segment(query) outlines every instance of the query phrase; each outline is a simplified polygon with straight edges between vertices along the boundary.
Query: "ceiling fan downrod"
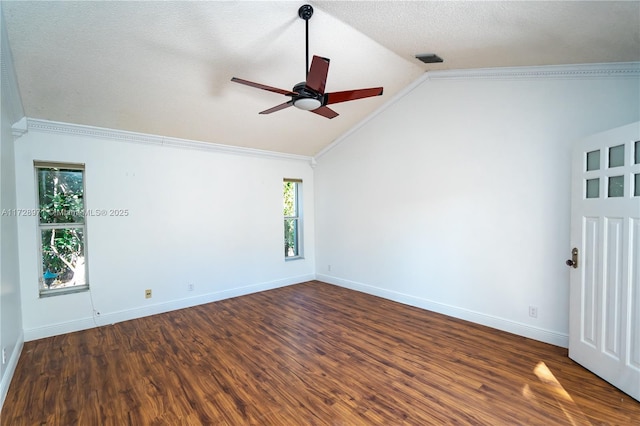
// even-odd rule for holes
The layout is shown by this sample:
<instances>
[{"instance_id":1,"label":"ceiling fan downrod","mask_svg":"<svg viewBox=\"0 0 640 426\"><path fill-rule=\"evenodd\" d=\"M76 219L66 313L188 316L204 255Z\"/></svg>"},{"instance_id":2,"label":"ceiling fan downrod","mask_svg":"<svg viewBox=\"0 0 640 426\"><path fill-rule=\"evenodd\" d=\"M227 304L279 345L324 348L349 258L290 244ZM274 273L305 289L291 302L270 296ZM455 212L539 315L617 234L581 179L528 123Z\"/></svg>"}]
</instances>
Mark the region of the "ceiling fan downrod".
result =
<instances>
[{"instance_id":1,"label":"ceiling fan downrod","mask_svg":"<svg viewBox=\"0 0 640 426\"><path fill-rule=\"evenodd\" d=\"M309 72L309 20L313 14L313 8L310 4L305 4L298 9L298 14L301 19L305 20L306 48L305 78L307 77Z\"/></svg>"}]
</instances>

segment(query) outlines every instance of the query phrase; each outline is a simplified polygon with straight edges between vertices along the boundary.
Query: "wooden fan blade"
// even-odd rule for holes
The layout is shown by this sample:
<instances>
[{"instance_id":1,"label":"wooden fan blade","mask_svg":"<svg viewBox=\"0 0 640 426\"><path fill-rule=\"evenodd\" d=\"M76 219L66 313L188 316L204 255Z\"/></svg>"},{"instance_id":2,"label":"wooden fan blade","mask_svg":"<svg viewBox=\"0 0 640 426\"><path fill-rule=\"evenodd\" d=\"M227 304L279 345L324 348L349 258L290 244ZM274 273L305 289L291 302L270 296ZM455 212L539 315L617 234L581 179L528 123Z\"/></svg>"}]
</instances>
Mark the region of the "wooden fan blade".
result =
<instances>
[{"instance_id":1,"label":"wooden fan blade","mask_svg":"<svg viewBox=\"0 0 640 426\"><path fill-rule=\"evenodd\" d=\"M312 61L310 69L307 78L306 83L306 87L318 93L323 94L325 89L326 81L328 73L330 59L321 57L314 55Z\"/></svg>"},{"instance_id":2,"label":"wooden fan blade","mask_svg":"<svg viewBox=\"0 0 640 426\"><path fill-rule=\"evenodd\" d=\"M325 105L333 104L343 102L364 98L382 95L383 93L383 87L373 88L361 89L345 91L329 93L325 94L325 98L326 100Z\"/></svg>"},{"instance_id":3,"label":"wooden fan blade","mask_svg":"<svg viewBox=\"0 0 640 426\"><path fill-rule=\"evenodd\" d=\"M294 96L298 93L287 90L277 88L265 85L234 77L230 81L234 82L257 88L264 90L281 94L288 96Z\"/></svg>"},{"instance_id":4,"label":"wooden fan blade","mask_svg":"<svg viewBox=\"0 0 640 426\"><path fill-rule=\"evenodd\" d=\"M337 113L331 109L325 106L322 106L314 110L309 111L330 119L337 117L339 114Z\"/></svg>"},{"instance_id":5,"label":"wooden fan blade","mask_svg":"<svg viewBox=\"0 0 640 426\"><path fill-rule=\"evenodd\" d=\"M293 100L289 101L271 108L261 112L258 114L268 114L284 109L293 105Z\"/></svg>"}]
</instances>

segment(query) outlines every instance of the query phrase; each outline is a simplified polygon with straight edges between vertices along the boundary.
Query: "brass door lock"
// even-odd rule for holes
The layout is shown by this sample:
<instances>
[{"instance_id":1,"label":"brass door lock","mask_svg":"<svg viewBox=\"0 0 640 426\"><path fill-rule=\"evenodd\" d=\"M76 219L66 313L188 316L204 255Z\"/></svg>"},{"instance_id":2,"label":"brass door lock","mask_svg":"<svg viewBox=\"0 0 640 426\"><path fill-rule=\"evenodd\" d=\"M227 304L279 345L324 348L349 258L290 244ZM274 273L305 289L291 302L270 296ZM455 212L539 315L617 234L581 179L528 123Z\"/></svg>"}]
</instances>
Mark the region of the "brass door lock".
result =
<instances>
[{"instance_id":1,"label":"brass door lock","mask_svg":"<svg viewBox=\"0 0 640 426\"><path fill-rule=\"evenodd\" d=\"M578 248L573 248L571 252L572 258L566 261L566 265L576 268L578 267Z\"/></svg>"}]
</instances>

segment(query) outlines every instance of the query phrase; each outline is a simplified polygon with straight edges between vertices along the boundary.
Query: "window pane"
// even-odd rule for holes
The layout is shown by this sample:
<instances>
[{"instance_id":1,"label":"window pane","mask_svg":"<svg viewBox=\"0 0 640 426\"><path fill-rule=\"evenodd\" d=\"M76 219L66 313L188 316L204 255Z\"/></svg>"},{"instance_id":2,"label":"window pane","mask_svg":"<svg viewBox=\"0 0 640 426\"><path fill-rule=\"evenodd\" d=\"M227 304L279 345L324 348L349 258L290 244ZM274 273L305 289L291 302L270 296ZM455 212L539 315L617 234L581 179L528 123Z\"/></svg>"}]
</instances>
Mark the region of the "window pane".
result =
<instances>
[{"instance_id":1,"label":"window pane","mask_svg":"<svg viewBox=\"0 0 640 426\"><path fill-rule=\"evenodd\" d=\"M299 255L298 244L298 219L284 219L285 233L285 257L293 257Z\"/></svg>"},{"instance_id":2,"label":"window pane","mask_svg":"<svg viewBox=\"0 0 640 426\"><path fill-rule=\"evenodd\" d=\"M640 164L640 141L636 141L634 144L635 148L635 159L634 163L636 164Z\"/></svg>"},{"instance_id":3,"label":"window pane","mask_svg":"<svg viewBox=\"0 0 640 426\"><path fill-rule=\"evenodd\" d=\"M615 176L613 177L609 177L608 190L608 197L622 197L624 194L624 176Z\"/></svg>"},{"instance_id":4,"label":"window pane","mask_svg":"<svg viewBox=\"0 0 640 426\"><path fill-rule=\"evenodd\" d=\"M298 216L297 211L297 183L287 181L283 183L284 197L284 216L289 217Z\"/></svg>"},{"instance_id":5,"label":"window pane","mask_svg":"<svg viewBox=\"0 0 640 426\"><path fill-rule=\"evenodd\" d=\"M41 230L42 256L42 269L44 288L62 288L86 284L84 245L84 233L82 227L74 228L46 229Z\"/></svg>"},{"instance_id":6,"label":"window pane","mask_svg":"<svg viewBox=\"0 0 640 426\"><path fill-rule=\"evenodd\" d=\"M586 198L598 198L599 196L599 178L594 178L596 179L588 179L586 182Z\"/></svg>"},{"instance_id":7,"label":"window pane","mask_svg":"<svg viewBox=\"0 0 640 426\"><path fill-rule=\"evenodd\" d=\"M599 170L600 168L600 152L601 151L597 150L596 151L588 152L587 155L587 164L586 171Z\"/></svg>"},{"instance_id":8,"label":"window pane","mask_svg":"<svg viewBox=\"0 0 640 426\"><path fill-rule=\"evenodd\" d=\"M640 196L640 173L637 173L633 176L635 177L634 192L634 196Z\"/></svg>"},{"instance_id":9,"label":"window pane","mask_svg":"<svg viewBox=\"0 0 640 426\"><path fill-rule=\"evenodd\" d=\"M83 183L83 171L79 170L44 168L37 168L40 217L40 223L84 223Z\"/></svg>"},{"instance_id":10,"label":"window pane","mask_svg":"<svg viewBox=\"0 0 640 426\"><path fill-rule=\"evenodd\" d=\"M302 213L300 205L301 189L302 181L299 179L285 179L283 183L284 215L284 239L285 259L290 258L302 258L303 254L303 250L301 246L302 237L301 233L302 231L301 227Z\"/></svg>"},{"instance_id":11,"label":"window pane","mask_svg":"<svg viewBox=\"0 0 640 426\"><path fill-rule=\"evenodd\" d=\"M609 148L609 168L624 166L624 145L621 145Z\"/></svg>"}]
</instances>

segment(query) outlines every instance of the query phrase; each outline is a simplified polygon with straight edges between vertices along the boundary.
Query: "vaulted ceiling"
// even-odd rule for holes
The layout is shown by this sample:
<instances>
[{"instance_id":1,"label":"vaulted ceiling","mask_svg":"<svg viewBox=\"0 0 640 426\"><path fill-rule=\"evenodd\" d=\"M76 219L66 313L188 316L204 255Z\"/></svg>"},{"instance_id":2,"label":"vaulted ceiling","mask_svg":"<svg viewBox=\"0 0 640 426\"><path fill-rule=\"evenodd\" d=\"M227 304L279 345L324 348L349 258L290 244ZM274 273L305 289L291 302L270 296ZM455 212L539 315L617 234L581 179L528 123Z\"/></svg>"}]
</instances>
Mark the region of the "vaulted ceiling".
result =
<instances>
[{"instance_id":1,"label":"vaulted ceiling","mask_svg":"<svg viewBox=\"0 0 640 426\"><path fill-rule=\"evenodd\" d=\"M302 155L314 155L389 100L425 72L433 70L640 61L640 1L502 1L436 1L388 2L318 1L309 3L316 9L310 23L310 52L331 59L326 91L338 91L383 85L384 96L341 103L331 107L341 115L331 120L293 107L264 116L257 113L290 99L282 95L232 83L233 76L288 90L305 79L305 22L297 16L301 1L122 2L2 1L2 6L24 109L28 117ZM437 53L445 62L427 65L415 59L415 54Z\"/></svg>"}]
</instances>

